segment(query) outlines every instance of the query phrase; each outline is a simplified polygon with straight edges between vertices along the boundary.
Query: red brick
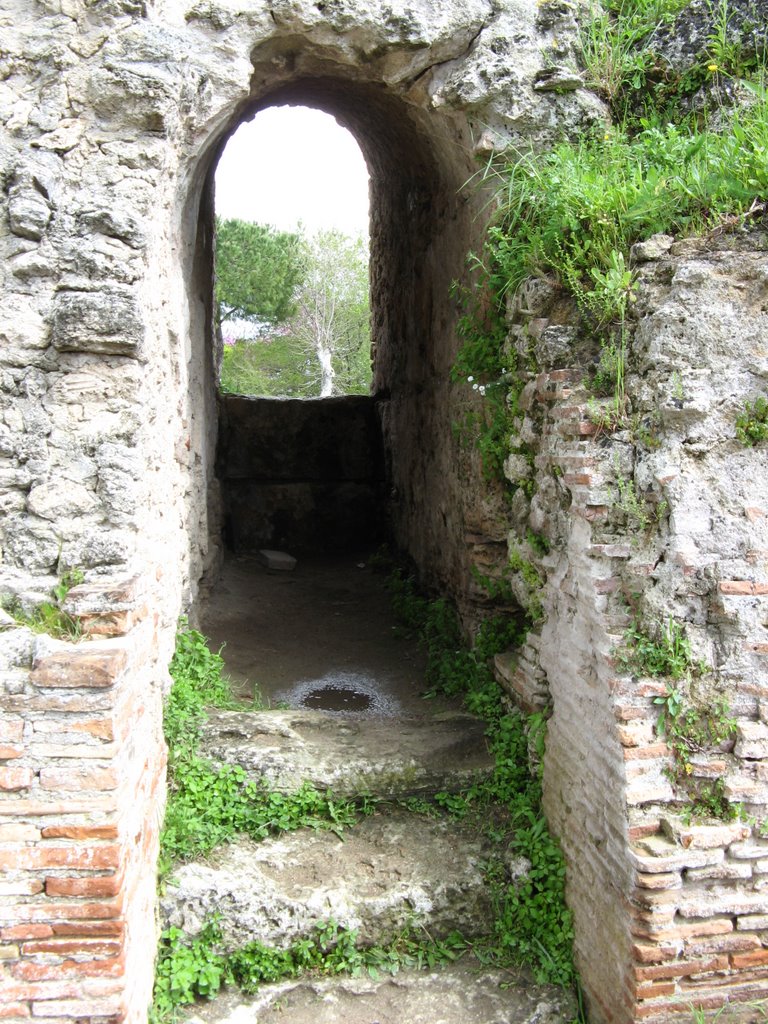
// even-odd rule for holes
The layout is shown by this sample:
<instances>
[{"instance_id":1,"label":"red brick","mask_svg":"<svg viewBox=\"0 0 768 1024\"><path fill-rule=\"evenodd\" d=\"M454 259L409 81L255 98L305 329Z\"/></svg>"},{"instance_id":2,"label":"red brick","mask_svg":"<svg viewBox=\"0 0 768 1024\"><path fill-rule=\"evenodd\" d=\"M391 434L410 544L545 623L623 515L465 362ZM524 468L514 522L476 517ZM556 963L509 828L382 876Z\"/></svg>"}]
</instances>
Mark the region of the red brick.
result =
<instances>
[{"instance_id":1,"label":"red brick","mask_svg":"<svg viewBox=\"0 0 768 1024\"><path fill-rule=\"evenodd\" d=\"M104 921L53 923L52 928L53 934L60 936L84 936L88 937L107 936L122 936L125 930L125 925L123 921L115 920L102 920Z\"/></svg>"},{"instance_id":2,"label":"red brick","mask_svg":"<svg viewBox=\"0 0 768 1024\"><path fill-rule=\"evenodd\" d=\"M68 978L109 976L110 977L120 977L124 971L124 956L100 960L82 961L66 960L60 963L39 963L27 961L18 961L10 966L10 971L14 978L20 981L32 982L50 980L64 980Z\"/></svg>"},{"instance_id":3,"label":"red brick","mask_svg":"<svg viewBox=\"0 0 768 1024\"><path fill-rule=\"evenodd\" d=\"M82 987L76 980L70 979L63 981L42 981L33 983L15 982L5 975L0 984L0 1004L5 1002L39 1000L59 998L70 998L82 995ZM104 981L95 979L90 984L101 985Z\"/></svg>"},{"instance_id":4,"label":"red brick","mask_svg":"<svg viewBox=\"0 0 768 1024\"><path fill-rule=\"evenodd\" d=\"M39 922L74 921L112 919L120 916L122 911L122 899L116 898L107 902L55 904L48 902L40 904L25 904L12 907L0 907L0 914L8 923Z\"/></svg>"},{"instance_id":5,"label":"red brick","mask_svg":"<svg viewBox=\"0 0 768 1024\"><path fill-rule=\"evenodd\" d=\"M47 895L53 897L79 897L102 898L114 896L119 892L121 878L115 875L103 877L77 878L47 878L45 885Z\"/></svg>"},{"instance_id":6,"label":"red brick","mask_svg":"<svg viewBox=\"0 0 768 1024\"><path fill-rule=\"evenodd\" d=\"M0 721L0 741L10 743L18 743L22 740L24 725L24 720L20 717L13 717L5 716Z\"/></svg>"},{"instance_id":7,"label":"red brick","mask_svg":"<svg viewBox=\"0 0 768 1024\"><path fill-rule=\"evenodd\" d=\"M676 992L676 987L674 983L660 982L644 984L638 985L635 990L635 996L639 999L649 999L661 996L672 995Z\"/></svg>"},{"instance_id":8,"label":"red brick","mask_svg":"<svg viewBox=\"0 0 768 1024\"><path fill-rule=\"evenodd\" d=\"M638 887L646 889L657 890L673 890L682 888L682 879L680 874L676 872L669 872L667 873L648 874L640 873L636 874L636 883Z\"/></svg>"},{"instance_id":9,"label":"red brick","mask_svg":"<svg viewBox=\"0 0 768 1024\"><path fill-rule=\"evenodd\" d=\"M640 839L649 837L658 833L660 827L660 823L657 819L656 821L630 827L629 832L629 838L630 842L635 842Z\"/></svg>"},{"instance_id":10,"label":"red brick","mask_svg":"<svg viewBox=\"0 0 768 1024\"><path fill-rule=\"evenodd\" d=\"M73 839L77 840L90 839L118 839L118 825L112 824L107 825L63 825L45 826L42 830L42 837L48 839Z\"/></svg>"},{"instance_id":11,"label":"red brick","mask_svg":"<svg viewBox=\"0 0 768 1024\"><path fill-rule=\"evenodd\" d=\"M107 718L98 719L53 721L42 720L34 723L34 731L37 738L41 738L49 734L65 734L82 733L88 736L109 741L114 740L114 729L112 721Z\"/></svg>"},{"instance_id":12,"label":"red brick","mask_svg":"<svg viewBox=\"0 0 768 1024\"><path fill-rule=\"evenodd\" d=\"M720 582L719 587L720 592L727 595L752 596L756 596L768 594L768 584L758 583L751 581L729 580Z\"/></svg>"},{"instance_id":13,"label":"red brick","mask_svg":"<svg viewBox=\"0 0 768 1024\"><path fill-rule=\"evenodd\" d=\"M742 968L758 966L768 964L768 949L762 949L751 952L733 954L731 957L732 966L737 969Z\"/></svg>"},{"instance_id":14,"label":"red brick","mask_svg":"<svg viewBox=\"0 0 768 1024\"><path fill-rule=\"evenodd\" d=\"M728 956L719 956L708 960L680 961L640 968L635 968L635 975L639 981L644 981L658 979L670 979L688 975L709 973L715 971L727 970L729 966Z\"/></svg>"},{"instance_id":15,"label":"red brick","mask_svg":"<svg viewBox=\"0 0 768 1024\"><path fill-rule=\"evenodd\" d=\"M43 882L25 879L11 882L0 882L0 896L33 896L43 891Z\"/></svg>"},{"instance_id":16,"label":"red brick","mask_svg":"<svg viewBox=\"0 0 768 1024\"><path fill-rule=\"evenodd\" d=\"M108 940L101 938L54 938L45 940L36 940L27 942L22 945L22 955L27 956L32 956L40 954L55 954L63 956L81 953L95 956L112 957L119 955L123 947L121 942Z\"/></svg>"},{"instance_id":17,"label":"red brick","mask_svg":"<svg viewBox=\"0 0 768 1024\"><path fill-rule=\"evenodd\" d=\"M636 959L642 963L655 963L673 958L677 952L677 947L669 945L653 945L649 944L635 943L633 946L633 951Z\"/></svg>"},{"instance_id":18,"label":"red brick","mask_svg":"<svg viewBox=\"0 0 768 1024\"><path fill-rule=\"evenodd\" d=\"M35 842L40 839L41 834L41 830L35 826L24 824L2 824L0 827L0 843L13 842Z\"/></svg>"},{"instance_id":19,"label":"red brick","mask_svg":"<svg viewBox=\"0 0 768 1024\"><path fill-rule=\"evenodd\" d=\"M89 999L57 1000L33 1002L32 1009L34 1017L47 1018L77 1018L81 1020L91 1020L95 1017L103 1018L116 1024L123 1016L119 1000L112 998L99 1000Z\"/></svg>"},{"instance_id":20,"label":"red brick","mask_svg":"<svg viewBox=\"0 0 768 1024\"><path fill-rule=\"evenodd\" d=\"M29 1017L30 1012L28 1003L16 1003L0 1005L0 1019L13 1018L22 1018Z\"/></svg>"},{"instance_id":21,"label":"red brick","mask_svg":"<svg viewBox=\"0 0 768 1024\"><path fill-rule=\"evenodd\" d=\"M57 652L35 660L29 680L35 685L41 687L104 688L113 686L127 667L128 662L127 651L122 647L104 647L96 650L83 648Z\"/></svg>"},{"instance_id":22,"label":"red brick","mask_svg":"<svg viewBox=\"0 0 768 1024\"><path fill-rule=\"evenodd\" d=\"M625 761L654 759L668 756L670 753L670 749L668 745L662 742L640 747L624 748L623 754Z\"/></svg>"},{"instance_id":23,"label":"red brick","mask_svg":"<svg viewBox=\"0 0 768 1024\"><path fill-rule=\"evenodd\" d=\"M25 749L23 746L5 745L0 745L0 760L12 760L23 756Z\"/></svg>"},{"instance_id":24,"label":"red brick","mask_svg":"<svg viewBox=\"0 0 768 1024\"><path fill-rule=\"evenodd\" d=\"M0 790L13 791L28 788L32 783L34 778L34 774L30 768L12 768L0 767Z\"/></svg>"},{"instance_id":25,"label":"red brick","mask_svg":"<svg viewBox=\"0 0 768 1024\"><path fill-rule=\"evenodd\" d=\"M34 847L25 848L23 852L23 867L28 870L58 867L80 870L95 870L117 867L120 861L121 847L117 844L88 847L83 845L60 846L41 843ZM11 869L19 866L19 852L15 850L0 850L0 869Z\"/></svg>"},{"instance_id":26,"label":"red brick","mask_svg":"<svg viewBox=\"0 0 768 1024\"><path fill-rule=\"evenodd\" d=\"M0 929L0 937L4 940L20 940L42 938L53 936L53 930L51 926L47 924L24 924L26 925L11 926Z\"/></svg>"},{"instance_id":27,"label":"red brick","mask_svg":"<svg viewBox=\"0 0 768 1024\"><path fill-rule=\"evenodd\" d=\"M107 796L96 792L79 800L72 798L66 800L58 799L47 801L39 799L16 799L12 801L0 801L0 816L8 815L16 819L22 816L36 817L46 815L54 815L59 816L81 814L91 814L95 812L101 812L112 813L118 810L118 802L116 796L112 790Z\"/></svg>"},{"instance_id":28,"label":"red brick","mask_svg":"<svg viewBox=\"0 0 768 1024\"><path fill-rule=\"evenodd\" d=\"M118 785L117 773L114 768L79 767L63 768L53 767L40 769L40 782L42 790L55 791L71 791L75 792L90 791L108 791L115 790Z\"/></svg>"},{"instance_id":29,"label":"red brick","mask_svg":"<svg viewBox=\"0 0 768 1024\"><path fill-rule=\"evenodd\" d=\"M719 953L744 952L762 948L760 941L756 935L741 932L697 940L686 940L684 948L686 957Z\"/></svg>"}]
</instances>

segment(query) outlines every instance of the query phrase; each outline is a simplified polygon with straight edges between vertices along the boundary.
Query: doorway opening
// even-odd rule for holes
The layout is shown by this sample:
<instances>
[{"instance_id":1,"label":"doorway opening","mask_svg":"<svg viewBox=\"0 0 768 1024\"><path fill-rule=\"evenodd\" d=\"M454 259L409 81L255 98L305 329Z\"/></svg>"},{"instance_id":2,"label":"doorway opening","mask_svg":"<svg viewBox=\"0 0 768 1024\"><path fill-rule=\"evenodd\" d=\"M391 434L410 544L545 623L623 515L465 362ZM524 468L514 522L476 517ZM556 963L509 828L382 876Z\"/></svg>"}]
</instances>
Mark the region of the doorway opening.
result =
<instances>
[{"instance_id":1,"label":"doorway opening","mask_svg":"<svg viewBox=\"0 0 768 1024\"><path fill-rule=\"evenodd\" d=\"M306 106L273 106L259 112L231 136L219 160L215 178L216 213L215 312L222 348L219 383L222 393L275 397L309 398L370 393L372 378L370 324L368 227L368 170L355 138L330 115Z\"/></svg>"}]
</instances>

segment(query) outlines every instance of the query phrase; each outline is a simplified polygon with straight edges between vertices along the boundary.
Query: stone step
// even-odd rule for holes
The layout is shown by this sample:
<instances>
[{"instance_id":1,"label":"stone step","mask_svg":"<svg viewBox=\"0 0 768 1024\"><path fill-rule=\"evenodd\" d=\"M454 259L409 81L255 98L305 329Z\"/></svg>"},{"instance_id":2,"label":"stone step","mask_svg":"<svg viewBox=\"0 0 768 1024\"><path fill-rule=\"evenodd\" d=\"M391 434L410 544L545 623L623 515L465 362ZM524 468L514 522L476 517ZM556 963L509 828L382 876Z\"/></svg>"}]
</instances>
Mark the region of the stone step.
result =
<instances>
[{"instance_id":1,"label":"stone step","mask_svg":"<svg viewBox=\"0 0 768 1024\"><path fill-rule=\"evenodd\" d=\"M425 718L357 718L310 710L250 712L212 710L202 732L200 753L214 761L241 766L250 778L267 782L272 789L283 792L295 791L306 779L321 789L330 789L338 797L367 793L386 799L459 791L488 776L494 767L484 737L486 727L482 720L462 712L445 712Z\"/></svg>"},{"instance_id":2,"label":"stone step","mask_svg":"<svg viewBox=\"0 0 768 1024\"><path fill-rule=\"evenodd\" d=\"M468 957L435 970L419 972L403 971L395 976L321 979L309 977L262 987L255 997L247 1000L236 990L227 990L210 1002L198 1004L187 1011L186 1024L568 1024L577 1018L576 1001L572 992L552 986L537 985L523 974L483 969Z\"/></svg>"},{"instance_id":3,"label":"stone step","mask_svg":"<svg viewBox=\"0 0 768 1024\"><path fill-rule=\"evenodd\" d=\"M370 816L342 834L304 829L257 843L246 838L213 852L208 859L179 866L168 880L160 902L164 928L173 924L193 936L212 915L218 915L224 947L231 952L254 940L281 947L311 934L316 924L332 918L342 927L359 930L360 941L367 945L390 942L410 924L416 933L422 925L434 939L457 929L468 936L486 933L492 914L491 900L483 877L483 866L491 852L489 841L477 829L452 819L433 818L394 809Z\"/></svg>"}]
</instances>

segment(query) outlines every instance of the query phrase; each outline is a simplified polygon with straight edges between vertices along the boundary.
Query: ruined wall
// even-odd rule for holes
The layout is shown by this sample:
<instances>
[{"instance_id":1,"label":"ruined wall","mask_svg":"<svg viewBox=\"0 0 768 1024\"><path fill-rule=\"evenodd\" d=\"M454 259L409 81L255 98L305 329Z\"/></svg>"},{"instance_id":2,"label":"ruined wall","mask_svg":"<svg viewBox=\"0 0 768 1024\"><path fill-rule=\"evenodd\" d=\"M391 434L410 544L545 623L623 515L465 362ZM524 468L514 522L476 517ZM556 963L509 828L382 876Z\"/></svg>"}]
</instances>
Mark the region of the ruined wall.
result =
<instances>
[{"instance_id":1,"label":"ruined wall","mask_svg":"<svg viewBox=\"0 0 768 1024\"><path fill-rule=\"evenodd\" d=\"M396 5L112 0L2 0L0 7L0 147L2 282L0 329L0 590L28 610L47 597L62 569L79 567L86 575L66 606L89 635L78 643L39 636L6 615L0 650L2 729L0 857L8 870L0 896L0 999L16 1018L143 1021L150 989L154 858L163 798L160 704L177 616L194 605L197 584L220 551L220 502L214 468L216 425L211 319L212 167L228 133L248 114L273 102L307 102L332 112L356 133L372 172L373 302L379 390L397 536L435 582L466 590L471 557L504 543L503 518L485 535L484 487L476 466L459 462L451 426L461 403L447 376L458 344L448 288L483 231L483 199L459 188L494 146L544 144L601 116L599 104L558 68L571 52L576 27L567 5L487 2ZM511 505L512 545L539 568L546 619L515 663L503 663L509 686L525 706L553 702L545 780L548 814L566 849L582 976L595 1020L670 1019L696 997L712 1007L765 992L763 840L750 822L680 830L664 746L654 734L658 683L618 673L613 652L628 622L623 593L650 617L683 619L727 689L741 730L734 746L696 763L695 771L725 775L728 793L759 817L764 802L765 580L764 452L741 450L732 438L734 407L765 380L765 254L754 238L732 255L725 237L718 252L677 247L645 262L633 354L632 404L648 434L596 435L578 390L584 368L571 358L575 335L529 303L513 315L536 341L540 370L528 385L525 430L538 442L536 497ZM647 536L616 512L616 467L662 513ZM528 526L552 541L546 558L521 546Z\"/></svg>"},{"instance_id":2,"label":"ruined wall","mask_svg":"<svg viewBox=\"0 0 768 1024\"><path fill-rule=\"evenodd\" d=\"M528 711L551 705L544 783L548 820L561 839L568 864L568 898L576 919L576 954L591 1016L605 1021L684 1019L694 1006L713 1011L727 1004L749 1018L768 990L768 842L763 833L768 801L766 699L768 517L765 450L746 447L736 438L736 416L764 389L768 370L768 250L764 234L675 242L661 235L632 251L639 284L628 361L629 414L616 430L597 426L584 381L591 371L589 341L563 319L555 289L540 281L512 310L511 342L531 347L539 366L522 393L520 431L535 447L534 498L516 490L508 546L536 569L542 585L535 596L520 576L513 580L520 603L540 600L546 616L517 657L499 656L497 669L510 695ZM620 657L629 625L663 628L671 618L682 626L705 669L682 691L709 706L724 696L736 721L735 733L722 743L701 743L690 751L689 768L681 772L657 723L668 682L622 667ZM691 823L684 812L694 795L718 779L739 813L730 822L705 814ZM550 543L546 556L530 545L530 529ZM509 477L519 484L519 459L507 461ZM638 508L622 496L630 482Z\"/></svg>"},{"instance_id":3,"label":"ruined wall","mask_svg":"<svg viewBox=\"0 0 768 1024\"><path fill-rule=\"evenodd\" d=\"M178 614L193 609L200 577L217 564L221 545L220 496L214 469L216 430L212 304L212 168L229 132L261 105L302 101L330 111L356 134L372 172L373 301L380 393L399 538L436 580L458 587L468 566L461 535L462 486L451 460L451 390L446 375L457 343L447 290L482 231L481 200L459 190L475 169L474 158L507 141L543 143L600 115L600 106L587 92L550 93L551 67L570 53L576 29L568 9L524 3L375 4L156 0L3 0L0 4L0 276L0 387L4 399L0 427L0 592L27 614L45 599L65 568L86 573L67 605L88 639L51 641L5 614L0 651L3 720L0 853L5 868L0 915L0 998L11 1017L143 1021L151 989L154 862L164 794L160 704Z\"/></svg>"}]
</instances>

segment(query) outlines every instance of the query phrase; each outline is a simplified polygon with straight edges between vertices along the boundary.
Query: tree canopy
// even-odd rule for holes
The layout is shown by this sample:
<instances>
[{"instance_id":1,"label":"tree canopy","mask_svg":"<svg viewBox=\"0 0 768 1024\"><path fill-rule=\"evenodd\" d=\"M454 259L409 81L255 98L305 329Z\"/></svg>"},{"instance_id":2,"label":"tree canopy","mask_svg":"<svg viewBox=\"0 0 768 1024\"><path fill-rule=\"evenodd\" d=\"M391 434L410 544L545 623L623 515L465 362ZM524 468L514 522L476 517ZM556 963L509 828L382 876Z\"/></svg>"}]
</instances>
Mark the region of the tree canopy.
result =
<instances>
[{"instance_id":1,"label":"tree canopy","mask_svg":"<svg viewBox=\"0 0 768 1024\"><path fill-rule=\"evenodd\" d=\"M297 234L279 231L271 226L247 222L237 219L224 220L217 218L216 225L215 295L220 324L230 320L246 320L257 323L273 324L283 322L291 316L295 309L295 294L304 274L302 238Z\"/></svg>"}]
</instances>

